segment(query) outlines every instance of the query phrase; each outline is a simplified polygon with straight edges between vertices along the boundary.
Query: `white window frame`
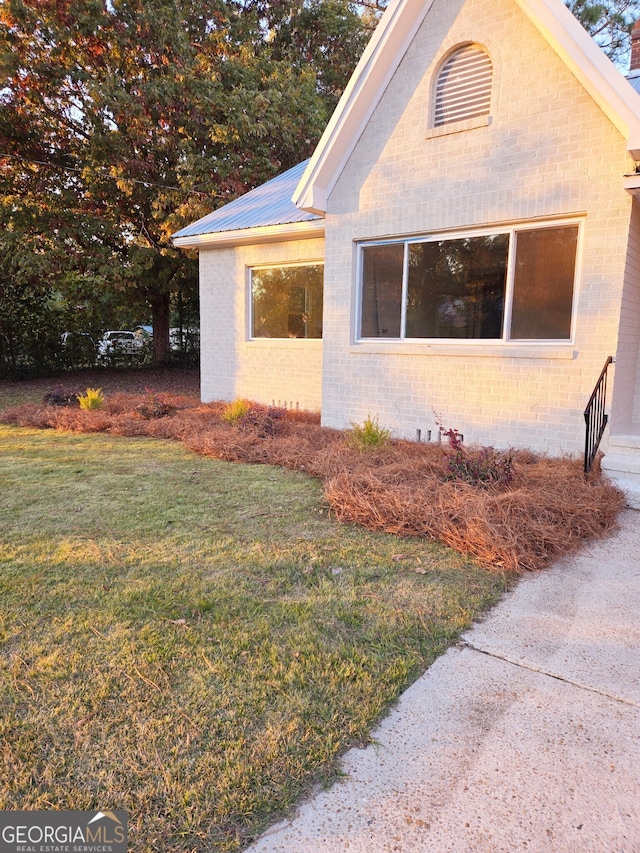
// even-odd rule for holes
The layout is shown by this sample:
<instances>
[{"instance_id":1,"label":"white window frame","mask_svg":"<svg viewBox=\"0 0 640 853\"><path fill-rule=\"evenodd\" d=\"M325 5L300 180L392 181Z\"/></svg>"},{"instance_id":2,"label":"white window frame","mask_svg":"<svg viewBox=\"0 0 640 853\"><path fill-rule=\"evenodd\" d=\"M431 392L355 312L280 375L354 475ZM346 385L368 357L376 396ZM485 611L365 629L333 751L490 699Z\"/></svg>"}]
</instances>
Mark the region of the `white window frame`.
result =
<instances>
[{"instance_id":1,"label":"white window frame","mask_svg":"<svg viewBox=\"0 0 640 853\"><path fill-rule=\"evenodd\" d=\"M322 342L322 335L318 337L296 337L298 338L253 336L253 288L252 281L254 271L258 271L302 267L321 267L323 278L323 305L324 303L324 273L325 263L323 258L300 261L263 263L252 264L246 266L246 340L252 342L287 342L291 343L303 341L308 342Z\"/></svg>"},{"instance_id":2,"label":"white window frame","mask_svg":"<svg viewBox=\"0 0 640 853\"><path fill-rule=\"evenodd\" d=\"M353 342L357 345L372 345L384 347L401 345L403 349L417 345L432 348L443 347L520 348L548 346L554 347L574 344L584 236L584 217L569 217L565 218L513 223L507 225L431 233L404 237L356 241L356 292L353 334ZM509 237L505 291L505 302L502 321L502 336L498 338L409 338L405 337L408 287L408 258L409 246L419 243L445 241L474 237L489 236L508 233ZM514 285L514 237L518 232L572 226L578 226L570 329L570 337L559 339L541 338L533 339L509 338L511 322ZM362 303L363 250L369 247L404 244L404 255L402 281L400 337L361 337Z\"/></svg>"}]
</instances>

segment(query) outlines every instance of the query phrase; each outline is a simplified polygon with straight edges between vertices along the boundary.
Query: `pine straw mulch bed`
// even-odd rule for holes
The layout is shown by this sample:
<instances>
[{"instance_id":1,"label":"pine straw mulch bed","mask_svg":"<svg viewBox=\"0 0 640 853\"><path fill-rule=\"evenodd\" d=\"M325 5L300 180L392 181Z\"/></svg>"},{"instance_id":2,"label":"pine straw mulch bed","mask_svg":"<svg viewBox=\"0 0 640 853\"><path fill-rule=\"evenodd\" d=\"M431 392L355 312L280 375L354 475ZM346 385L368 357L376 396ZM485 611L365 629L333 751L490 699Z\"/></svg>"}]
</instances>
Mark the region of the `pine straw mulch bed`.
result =
<instances>
[{"instance_id":1,"label":"pine straw mulch bed","mask_svg":"<svg viewBox=\"0 0 640 853\"><path fill-rule=\"evenodd\" d=\"M234 425L223 420L224 403L200 404L194 398L172 394L152 395L113 393L99 410L90 411L47 405L25 404L2 413L3 422L24 426L84 432L98 431L125 436L150 436L181 441L197 453L229 461L272 464L306 472L323 480L326 500L338 520L402 536L418 536L437 540L475 558L480 564L506 572L539 571L553 559L574 550L585 540L606 535L616 525L616 516L624 505L624 496L601 473L598 466L586 477L580 459L553 458L524 451L513 451L511 482L478 486L450 478L449 459L454 451L445 444L421 444L393 439L381 448L360 451L351 444L348 433L321 427L315 413L275 410L254 405L249 415Z\"/></svg>"}]
</instances>

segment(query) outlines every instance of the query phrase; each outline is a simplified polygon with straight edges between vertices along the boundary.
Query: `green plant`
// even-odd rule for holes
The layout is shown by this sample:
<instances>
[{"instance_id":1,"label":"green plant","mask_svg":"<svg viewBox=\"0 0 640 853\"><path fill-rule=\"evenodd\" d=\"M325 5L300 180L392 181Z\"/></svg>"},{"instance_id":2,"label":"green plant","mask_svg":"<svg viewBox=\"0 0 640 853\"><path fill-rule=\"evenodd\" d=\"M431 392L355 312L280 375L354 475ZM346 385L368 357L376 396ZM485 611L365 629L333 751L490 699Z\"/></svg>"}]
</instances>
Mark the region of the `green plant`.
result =
<instances>
[{"instance_id":1,"label":"green plant","mask_svg":"<svg viewBox=\"0 0 640 853\"><path fill-rule=\"evenodd\" d=\"M80 408L86 411L100 409L104 402L104 396L101 389L97 388L87 388L84 395L80 394L77 395Z\"/></svg>"},{"instance_id":2,"label":"green plant","mask_svg":"<svg viewBox=\"0 0 640 853\"><path fill-rule=\"evenodd\" d=\"M377 417L372 419L370 413L361 425L354 422L351 423L352 428L348 435L348 439L350 444L361 451L382 447L387 443L391 436L391 430L380 427Z\"/></svg>"},{"instance_id":3,"label":"green plant","mask_svg":"<svg viewBox=\"0 0 640 853\"><path fill-rule=\"evenodd\" d=\"M222 411L221 416L224 421L231 424L235 424L239 421L247 416L251 409L251 404L245 399L239 398L227 404Z\"/></svg>"}]
</instances>

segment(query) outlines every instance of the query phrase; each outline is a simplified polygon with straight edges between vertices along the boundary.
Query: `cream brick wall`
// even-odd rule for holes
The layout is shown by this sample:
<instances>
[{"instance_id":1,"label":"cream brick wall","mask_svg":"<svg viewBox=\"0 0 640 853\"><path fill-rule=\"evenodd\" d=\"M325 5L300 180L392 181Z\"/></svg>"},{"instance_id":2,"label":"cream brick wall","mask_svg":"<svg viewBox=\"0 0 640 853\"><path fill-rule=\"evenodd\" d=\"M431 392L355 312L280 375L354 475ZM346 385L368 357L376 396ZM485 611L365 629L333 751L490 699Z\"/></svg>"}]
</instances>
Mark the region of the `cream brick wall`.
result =
<instances>
[{"instance_id":1,"label":"cream brick wall","mask_svg":"<svg viewBox=\"0 0 640 853\"><path fill-rule=\"evenodd\" d=\"M615 385L616 397L611 412L611 431L625 432L629 426L640 426L640 241L640 205L634 200L632 216L632 223L627 260L618 344Z\"/></svg>"},{"instance_id":2,"label":"cream brick wall","mask_svg":"<svg viewBox=\"0 0 640 853\"><path fill-rule=\"evenodd\" d=\"M266 404L283 405L318 411L321 405L322 340L249 340L248 318L248 268L258 265L313 261L322 261L325 243L321 238L243 247L200 250L201 367L202 401L231 400L242 397Z\"/></svg>"},{"instance_id":3,"label":"cream brick wall","mask_svg":"<svg viewBox=\"0 0 640 853\"><path fill-rule=\"evenodd\" d=\"M633 263L627 265L626 250L632 199L622 188L622 176L633 167L623 139L512 0L437 0L377 108L330 197L326 228L323 423L340 428L371 414L400 435L415 438L416 429L435 430L434 409L445 424L463 431L466 441L505 446L526 446L555 453L581 451L584 439L583 409L607 356L616 352L623 285L631 303ZM571 345L517 346L469 344L421 346L386 343L354 344L355 260L358 240L570 215L584 216L583 249L579 265L578 310L575 338ZM495 66L490 125L428 139L434 75L447 51L469 40L485 45Z\"/></svg>"}]
</instances>

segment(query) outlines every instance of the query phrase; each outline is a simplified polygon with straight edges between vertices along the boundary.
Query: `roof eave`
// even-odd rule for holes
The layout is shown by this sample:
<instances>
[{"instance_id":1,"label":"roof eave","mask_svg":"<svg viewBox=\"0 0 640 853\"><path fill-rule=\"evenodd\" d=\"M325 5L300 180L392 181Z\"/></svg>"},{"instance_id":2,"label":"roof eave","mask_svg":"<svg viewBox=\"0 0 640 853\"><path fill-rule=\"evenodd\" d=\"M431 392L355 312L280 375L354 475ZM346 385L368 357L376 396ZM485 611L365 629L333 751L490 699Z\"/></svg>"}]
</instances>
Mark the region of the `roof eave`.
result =
<instances>
[{"instance_id":1,"label":"roof eave","mask_svg":"<svg viewBox=\"0 0 640 853\"><path fill-rule=\"evenodd\" d=\"M315 213L325 213L328 197L375 108L434 0L392 0L377 26L351 78L292 197L293 202L300 208ZM383 54L386 61L379 61Z\"/></svg>"},{"instance_id":2,"label":"roof eave","mask_svg":"<svg viewBox=\"0 0 640 853\"><path fill-rule=\"evenodd\" d=\"M363 55L291 199L301 209L324 213L330 193L389 82L431 6L433 0L397 0L389 5ZM519 6L627 142L627 150L636 160L640 159L640 97L586 32L560 0L516 0Z\"/></svg>"},{"instance_id":3,"label":"roof eave","mask_svg":"<svg viewBox=\"0 0 640 853\"><path fill-rule=\"evenodd\" d=\"M640 132L636 132L633 136L628 139L627 144L627 149L629 153L634 159L636 161L640 161Z\"/></svg>"},{"instance_id":4,"label":"roof eave","mask_svg":"<svg viewBox=\"0 0 640 853\"><path fill-rule=\"evenodd\" d=\"M218 248L315 238L324 236L325 226L324 218L316 220L258 227L252 228L178 237L173 237L172 242L175 247L186 249L191 248L195 249L211 247Z\"/></svg>"},{"instance_id":5,"label":"roof eave","mask_svg":"<svg viewBox=\"0 0 640 853\"><path fill-rule=\"evenodd\" d=\"M626 140L629 153L636 158L640 150L640 96L633 88L579 23L564 4L546 0L515 0L519 6L585 89L597 105Z\"/></svg>"}]
</instances>

